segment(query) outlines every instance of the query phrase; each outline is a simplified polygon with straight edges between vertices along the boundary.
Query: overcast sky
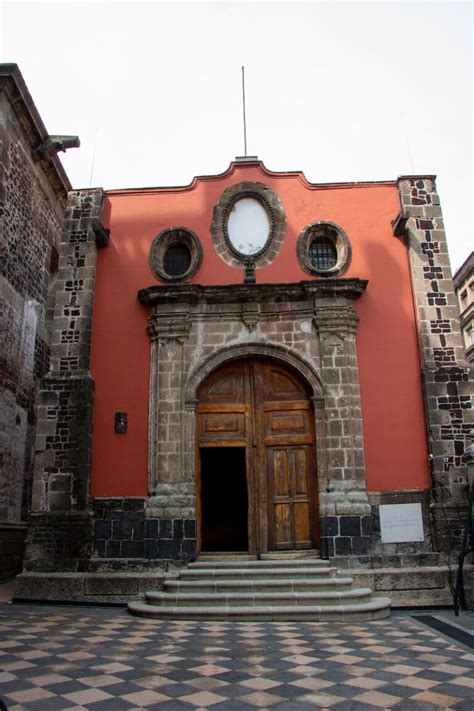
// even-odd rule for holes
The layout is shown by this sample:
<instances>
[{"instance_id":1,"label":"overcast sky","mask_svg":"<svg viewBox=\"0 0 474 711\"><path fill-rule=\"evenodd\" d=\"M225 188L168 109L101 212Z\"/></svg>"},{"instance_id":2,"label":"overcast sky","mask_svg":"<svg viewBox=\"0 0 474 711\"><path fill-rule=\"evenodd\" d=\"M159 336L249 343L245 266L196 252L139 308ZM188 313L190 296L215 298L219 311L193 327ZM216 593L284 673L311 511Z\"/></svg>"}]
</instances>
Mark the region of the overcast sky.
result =
<instances>
[{"instance_id":1,"label":"overcast sky","mask_svg":"<svg viewBox=\"0 0 474 711\"><path fill-rule=\"evenodd\" d=\"M452 266L457 269L473 248L472 213L472 4L468 2L255 2L130 2L1 0L1 61L17 62L49 133L80 135L81 147L60 155L73 186L114 188L188 184L195 175L221 173L235 156L243 154L241 66L246 66L248 154L257 155L270 170L302 170L310 182L321 182L394 179L401 174L436 174L444 213Z\"/></svg>"}]
</instances>

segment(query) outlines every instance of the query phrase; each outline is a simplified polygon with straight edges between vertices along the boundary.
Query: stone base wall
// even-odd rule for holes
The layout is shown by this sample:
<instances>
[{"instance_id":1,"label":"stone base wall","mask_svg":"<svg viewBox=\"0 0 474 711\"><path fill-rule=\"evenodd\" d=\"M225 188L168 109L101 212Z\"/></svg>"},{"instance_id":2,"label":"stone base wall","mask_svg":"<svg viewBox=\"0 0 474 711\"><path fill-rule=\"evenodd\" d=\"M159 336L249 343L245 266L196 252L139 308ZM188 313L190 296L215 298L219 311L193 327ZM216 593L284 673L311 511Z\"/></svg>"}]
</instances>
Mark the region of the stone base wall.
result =
<instances>
[{"instance_id":1,"label":"stone base wall","mask_svg":"<svg viewBox=\"0 0 474 711\"><path fill-rule=\"evenodd\" d=\"M467 520L468 501L466 493L466 501L465 505L453 501L447 502L438 502L433 505L432 516L433 538L436 549L449 553L458 554Z\"/></svg>"},{"instance_id":2,"label":"stone base wall","mask_svg":"<svg viewBox=\"0 0 474 711\"><path fill-rule=\"evenodd\" d=\"M366 515L360 516L353 515L349 516L327 516L321 517L321 556L328 557L352 555L360 555L368 553L372 545L373 519L371 515Z\"/></svg>"},{"instance_id":3,"label":"stone base wall","mask_svg":"<svg viewBox=\"0 0 474 711\"><path fill-rule=\"evenodd\" d=\"M14 601L52 601L96 604L96 603L119 604L125 605L129 601L143 597L146 591L162 589L165 574L161 568L156 571L142 572L138 573L124 572L72 573L52 573L48 575L37 573L23 573L16 578Z\"/></svg>"},{"instance_id":4,"label":"stone base wall","mask_svg":"<svg viewBox=\"0 0 474 711\"><path fill-rule=\"evenodd\" d=\"M337 515L340 508L338 503L332 504L332 510L336 515L328 515L329 505L325 501L323 510L326 514L321 517L321 556L326 557L335 557L338 562L341 557L352 556L356 557L365 556L372 557L377 556L383 560L396 555L429 553L434 549L432 544L434 523L431 501L430 490L398 491L368 492L369 506L362 505L368 510L361 515L357 515L353 512L349 515ZM387 504L407 504L420 502L422 509L424 540L419 542L405 543L382 543L381 539L379 506Z\"/></svg>"},{"instance_id":5,"label":"stone base wall","mask_svg":"<svg viewBox=\"0 0 474 711\"><path fill-rule=\"evenodd\" d=\"M375 597L383 597L388 596L392 601L392 607L424 607L453 606L452 586L454 578L454 570L445 565L419 567L415 566L391 567L383 567L375 569L357 570L351 569L350 574L354 581L354 585L358 587L368 587L372 590ZM470 565L466 567L466 588L469 581L473 580L474 567Z\"/></svg>"},{"instance_id":6,"label":"stone base wall","mask_svg":"<svg viewBox=\"0 0 474 711\"><path fill-rule=\"evenodd\" d=\"M47 512L49 513L31 514L28 523L28 531L24 562L24 570L31 572L43 571L48 574L52 572L83 571L87 570L91 552L91 517L86 513L61 513Z\"/></svg>"},{"instance_id":7,"label":"stone base wall","mask_svg":"<svg viewBox=\"0 0 474 711\"><path fill-rule=\"evenodd\" d=\"M24 546L26 531L26 524L0 524L0 581L10 579L21 571Z\"/></svg>"},{"instance_id":8,"label":"stone base wall","mask_svg":"<svg viewBox=\"0 0 474 711\"><path fill-rule=\"evenodd\" d=\"M163 579L176 576L179 571L175 568L165 570L165 566L154 570L135 572L57 573L23 573L16 578L15 601L33 601L42 600L63 602L125 604L131 600L142 599L147 591L163 589ZM453 578L453 571L446 565L431 566L403 565L399 567L387 567L351 569L350 575L354 580L354 586L371 588L375 596L391 598L393 607L431 607L452 605L451 587ZM474 567L467 564L465 573L466 593L470 600L472 610L472 594L474 579Z\"/></svg>"},{"instance_id":9,"label":"stone base wall","mask_svg":"<svg viewBox=\"0 0 474 711\"><path fill-rule=\"evenodd\" d=\"M146 569L164 561L186 563L196 558L196 523L194 519L169 519L148 517L145 509L147 500L143 498L109 498L94 500L93 542L94 558L91 564L93 569Z\"/></svg>"}]
</instances>

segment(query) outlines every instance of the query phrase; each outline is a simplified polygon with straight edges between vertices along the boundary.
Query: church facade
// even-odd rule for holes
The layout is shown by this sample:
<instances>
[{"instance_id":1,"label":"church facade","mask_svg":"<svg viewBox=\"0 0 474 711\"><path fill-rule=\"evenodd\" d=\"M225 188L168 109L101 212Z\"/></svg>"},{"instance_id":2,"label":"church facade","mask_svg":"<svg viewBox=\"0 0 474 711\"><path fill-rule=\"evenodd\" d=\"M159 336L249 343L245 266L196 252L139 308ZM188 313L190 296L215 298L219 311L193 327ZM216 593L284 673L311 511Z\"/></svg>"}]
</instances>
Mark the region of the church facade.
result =
<instances>
[{"instance_id":1,"label":"church facade","mask_svg":"<svg viewBox=\"0 0 474 711\"><path fill-rule=\"evenodd\" d=\"M473 424L469 368L464 356L435 175L419 175L378 182L312 184L299 172L273 172L255 157L237 158L221 175L198 177L187 187L116 190L70 190L62 224L51 331L49 369L41 374L36 399L35 452L23 573L17 579L17 599L126 601L155 586L167 575L204 554L245 554L254 558L286 552L326 557L381 595L389 594L397 604L449 604L452 554L456 549L467 505L467 467L464 454Z\"/></svg>"},{"instance_id":2,"label":"church facade","mask_svg":"<svg viewBox=\"0 0 474 711\"><path fill-rule=\"evenodd\" d=\"M258 159L237 159L222 176L197 178L186 188L71 192L66 208L50 369L40 388L33 497L24 573L19 580L19 594L57 596L59 579L69 597L109 599L112 587L123 596L136 594L169 569L212 551L243 551L256 556L278 550L316 550L385 592L394 574L400 600L446 600L448 568L441 552L454 543L467 483L463 452L470 425L469 372L463 354L435 176L408 176L392 182L310 185L301 173L272 173ZM408 505L418 504L423 532L416 540L384 541L379 507L398 506L402 515Z\"/></svg>"}]
</instances>

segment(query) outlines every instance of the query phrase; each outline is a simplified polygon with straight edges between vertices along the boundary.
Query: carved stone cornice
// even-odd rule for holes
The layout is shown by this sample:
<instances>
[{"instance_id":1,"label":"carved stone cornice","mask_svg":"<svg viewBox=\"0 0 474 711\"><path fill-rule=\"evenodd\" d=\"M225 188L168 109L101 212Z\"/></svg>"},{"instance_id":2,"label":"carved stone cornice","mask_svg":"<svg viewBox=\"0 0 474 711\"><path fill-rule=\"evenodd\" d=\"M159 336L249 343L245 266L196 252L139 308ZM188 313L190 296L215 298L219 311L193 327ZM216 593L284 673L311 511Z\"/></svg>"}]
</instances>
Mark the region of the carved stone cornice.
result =
<instances>
[{"instance_id":1,"label":"carved stone cornice","mask_svg":"<svg viewBox=\"0 0 474 711\"><path fill-rule=\"evenodd\" d=\"M314 311L314 323L320 337L335 333L339 336L344 336L344 334L355 334L360 319L352 304L347 304L343 305L336 305L332 306L316 307Z\"/></svg>"},{"instance_id":2,"label":"carved stone cornice","mask_svg":"<svg viewBox=\"0 0 474 711\"><path fill-rule=\"evenodd\" d=\"M292 283L268 284L242 284L206 286L191 284L155 285L142 289L138 293L138 298L142 304L150 308L164 304L195 304L202 303L219 304L255 302L261 304L266 302L283 301L291 302L312 299L317 303L318 298L334 298L352 300L358 298L364 291L367 285L367 280L355 278L330 278L326 279L317 279ZM345 307L336 307L340 310Z\"/></svg>"},{"instance_id":3,"label":"carved stone cornice","mask_svg":"<svg viewBox=\"0 0 474 711\"><path fill-rule=\"evenodd\" d=\"M191 326L191 322L187 314L172 319L168 318L161 318L156 314L150 317L146 330L152 341L158 341L161 345L165 345L169 342L174 340L182 344L187 340Z\"/></svg>"}]
</instances>

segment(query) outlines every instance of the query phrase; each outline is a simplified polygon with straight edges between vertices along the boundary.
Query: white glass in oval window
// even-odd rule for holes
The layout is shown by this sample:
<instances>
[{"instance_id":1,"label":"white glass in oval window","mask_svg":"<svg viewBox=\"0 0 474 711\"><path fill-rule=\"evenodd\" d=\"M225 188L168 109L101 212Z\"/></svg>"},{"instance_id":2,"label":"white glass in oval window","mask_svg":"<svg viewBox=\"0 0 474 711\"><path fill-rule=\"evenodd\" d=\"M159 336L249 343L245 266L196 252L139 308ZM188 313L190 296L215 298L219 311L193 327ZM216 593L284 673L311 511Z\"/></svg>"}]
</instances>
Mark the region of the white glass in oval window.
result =
<instances>
[{"instance_id":1,"label":"white glass in oval window","mask_svg":"<svg viewBox=\"0 0 474 711\"><path fill-rule=\"evenodd\" d=\"M270 222L269 217L265 209L258 200L251 198L242 198L235 203L228 219L227 228L230 241L235 250L246 256L250 256L258 252L263 248L267 241L270 233Z\"/></svg>"}]
</instances>

